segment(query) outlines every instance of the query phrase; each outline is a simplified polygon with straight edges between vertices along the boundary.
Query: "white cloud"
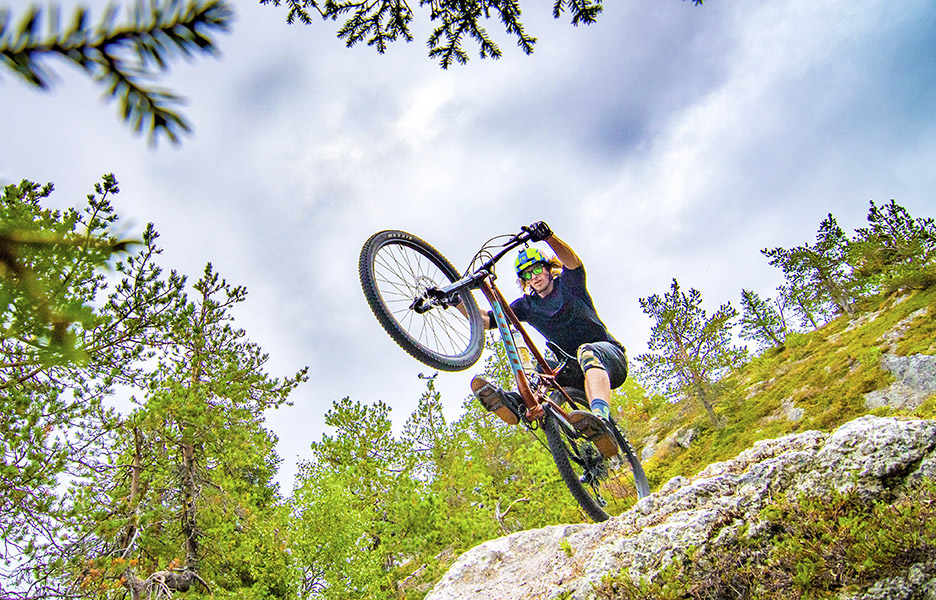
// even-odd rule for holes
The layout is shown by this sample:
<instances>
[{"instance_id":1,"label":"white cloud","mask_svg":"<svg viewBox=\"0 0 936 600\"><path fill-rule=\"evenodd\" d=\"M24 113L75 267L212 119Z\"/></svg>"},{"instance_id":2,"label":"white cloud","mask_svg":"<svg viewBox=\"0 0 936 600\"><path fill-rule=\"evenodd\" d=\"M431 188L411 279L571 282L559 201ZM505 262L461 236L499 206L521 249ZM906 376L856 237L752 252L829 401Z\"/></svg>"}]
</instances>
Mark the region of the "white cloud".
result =
<instances>
[{"instance_id":1,"label":"white cloud","mask_svg":"<svg viewBox=\"0 0 936 600\"><path fill-rule=\"evenodd\" d=\"M313 380L295 394L295 406L270 417L286 460L282 480L288 482L296 458L320 434L329 404L347 394L361 401L386 400L401 425L425 386L416 373L430 371L397 348L369 313L357 283L357 253L367 236L380 229L403 228L429 240L461 268L485 239L542 217L576 248L588 267L591 290L603 318L634 356L646 340L649 327L636 298L666 291L673 276L714 304L739 298L742 286L770 295L778 277L758 250L811 240L822 217L831 210L846 227L862 223L869 201L895 197L915 214L932 214L936 176L936 82L933 78L935 8L928 0L852 2L691 3L669 0L663 3L609 4L597 25L577 28L551 20L547 6L526 6L527 28L541 40L533 57L524 56L503 37L504 58L441 70L425 57L424 36L379 56L364 45L348 50L333 35L333 22L286 27L283 10L241 2L233 34L219 38L225 57L177 66L166 83L190 99L186 111L197 132L180 147L151 150L117 121L115 106L100 103L97 89L68 68L52 95L39 95L7 76L0 91L0 180L55 181L60 205L81 200L102 173L115 171L123 189L116 206L138 226L154 220L166 250L163 263L196 279L209 259L226 278L251 290L238 321L270 354L278 376L308 364ZM467 394L468 373L438 377L447 405L455 409ZM514 293L507 263L500 281L504 293Z\"/></svg>"}]
</instances>

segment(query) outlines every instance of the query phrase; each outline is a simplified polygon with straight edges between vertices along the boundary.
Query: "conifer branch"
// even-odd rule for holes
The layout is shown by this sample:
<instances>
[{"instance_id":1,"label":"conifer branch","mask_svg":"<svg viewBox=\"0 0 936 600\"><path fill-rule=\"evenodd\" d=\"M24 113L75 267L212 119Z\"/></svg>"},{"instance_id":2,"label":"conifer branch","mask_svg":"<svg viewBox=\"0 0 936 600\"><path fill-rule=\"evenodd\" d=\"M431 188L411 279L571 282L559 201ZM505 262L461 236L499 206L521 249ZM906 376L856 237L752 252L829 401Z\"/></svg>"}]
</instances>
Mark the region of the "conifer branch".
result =
<instances>
[{"instance_id":1,"label":"conifer branch","mask_svg":"<svg viewBox=\"0 0 936 600\"><path fill-rule=\"evenodd\" d=\"M454 63L465 64L470 56L464 47L465 40L475 41L481 58L501 58L502 52L482 23L493 18L500 21L506 33L514 38L519 48L526 54L532 53L537 40L526 32L521 21L520 0L420 0L419 7L428 7L430 20L436 25L426 42L429 58L438 59L441 68L446 69ZM286 20L291 24L297 21L307 25L311 24L315 12L324 20L346 19L336 34L350 47L362 41L376 48L379 53L385 53L389 43L401 38L408 42L413 39L410 27L414 12L406 0L260 0L261 4L285 5L288 10ZM564 13L570 14L572 26L594 23L603 9L603 0L555 0L552 9L553 18L559 18ZM702 0L692 0L695 5L702 5Z\"/></svg>"},{"instance_id":2,"label":"conifer branch","mask_svg":"<svg viewBox=\"0 0 936 600\"><path fill-rule=\"evenodd\" d=\"M49 8L48 35L39 35L42 10L32 5L13 27L9 11L0 11L0 61L26 82L41 89L49 89L53 77L42 62L49 56L64 57L80 67L95 81L104 87L107 96L118 101L121 118L137 132L147 130L153 143L160 134L177 144L180 134L191 131L189 124L175 109L183 100L174 94L151 84L151 80L168 69L169 62L178 55L188 59L197 54L214 54L215 47L210 33L227 29L234 15L226 0L154 0L148 3L138 0L127 24L115 26L116 7L110 5L96 27L88 25L88 13L82 6L76 9L69 25L62 30L59 26L59 7Z\"/></svg>"}]
</instances>

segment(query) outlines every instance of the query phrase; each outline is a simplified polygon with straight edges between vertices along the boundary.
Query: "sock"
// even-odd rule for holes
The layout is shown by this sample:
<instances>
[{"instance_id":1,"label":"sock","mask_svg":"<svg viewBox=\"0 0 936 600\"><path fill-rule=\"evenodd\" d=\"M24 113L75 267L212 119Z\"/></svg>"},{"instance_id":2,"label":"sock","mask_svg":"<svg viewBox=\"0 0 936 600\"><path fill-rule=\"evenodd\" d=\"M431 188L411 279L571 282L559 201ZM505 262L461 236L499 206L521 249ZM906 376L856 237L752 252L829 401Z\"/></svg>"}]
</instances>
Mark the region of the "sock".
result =
<instances>
[{"instance_id":1,"label":"sock","mask_svg":"<svg viewBox=\"0 0 936 600\"><path fill-rule=\"evenodd\" d=\"M596 398L590 401L590 407L592 412L601 416L608 420L610 413L610 406L604 399Z\"/></svg>"}]
</instances>

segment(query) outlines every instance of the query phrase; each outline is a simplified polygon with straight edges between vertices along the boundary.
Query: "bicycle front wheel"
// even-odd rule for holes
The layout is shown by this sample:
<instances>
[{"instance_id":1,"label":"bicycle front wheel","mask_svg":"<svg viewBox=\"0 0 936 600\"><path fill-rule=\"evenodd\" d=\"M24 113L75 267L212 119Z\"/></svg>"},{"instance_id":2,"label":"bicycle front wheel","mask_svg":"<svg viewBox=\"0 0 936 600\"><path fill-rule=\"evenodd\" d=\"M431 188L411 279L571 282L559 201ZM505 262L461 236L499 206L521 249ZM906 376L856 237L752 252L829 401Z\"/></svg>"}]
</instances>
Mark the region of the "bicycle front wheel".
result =
<instances>
[{"instance_id":1,"label":"bicycle front wheel","mask_svg":"<svg viewBox=\"0 0 936 600\"><path fill-rule=\"evenodd\" d=\"M649 487L643 470L632 448L613 420L610 422L613 435L622 451L610 459L605 459L593 444L575 436L574 431L566 429L559 417L548 411L542 423L549 448L563 481L584 512L594 521L599 522L622 513L633 505L636 501L649 493ZM581 401L586 401L581 391L567 388L566 391Z\"/></svg>"},{"instance_id":2,"label":"bicycle front wheel","mask_svg":"<svg viewBox=\"0 0 936 600\"><path fill-rule=\"evenodd\" d=\"M480 311L470 291L464 290L458 293L467 314L455 308L433 308L422 314L410 309L414 301L430 288L439 288L459 279L459 274L448 260L427 242L406 232L389 230L377 233L370 237L362 248L359 261L359 275L364 294L371 309L387 333L409 354L426 365L445 371L458 371L466 369L477 362L482 353L484 332Z\"/></svg>"}]
</instances>

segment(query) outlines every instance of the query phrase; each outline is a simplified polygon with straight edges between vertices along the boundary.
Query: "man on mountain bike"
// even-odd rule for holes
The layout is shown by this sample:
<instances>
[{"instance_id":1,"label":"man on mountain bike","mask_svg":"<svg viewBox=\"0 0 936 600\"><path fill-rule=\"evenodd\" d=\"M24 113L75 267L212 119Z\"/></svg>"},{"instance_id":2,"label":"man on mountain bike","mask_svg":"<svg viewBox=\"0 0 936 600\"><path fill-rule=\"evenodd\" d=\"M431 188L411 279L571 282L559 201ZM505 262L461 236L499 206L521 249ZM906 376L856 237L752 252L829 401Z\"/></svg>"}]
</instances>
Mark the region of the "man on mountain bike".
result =
<instances>
[{"instance_id":1,"label":"man on mountain bike","mask_svg":"<svg viewBox=\"0 0 936 600\"><path fill-rule=\"evenodd\" d=\"M548 260L537 248L523 248L515 260L516 271L525 294L509 305L520 321L528 322L549 341L578 362L584 375L584 389L592 412L572 411L569 415L571 423L598 447L602 454L609 457L617 453L617 446L602 422L609 419L610 408L608 402L612 389L621 385L627 377L627 359L624 347L612 337L598 316L591 297L587 290L584 266L573 250L552 232L545 222L539 221L529 227L532 242L546 241L557 257ZM504 391L477 375L471 382L472 392L487 409L509 423L516 424L524 405L518 393ZM491 311L481 316L485 329L497 326Z\"/></svg>"}]
</instances>

